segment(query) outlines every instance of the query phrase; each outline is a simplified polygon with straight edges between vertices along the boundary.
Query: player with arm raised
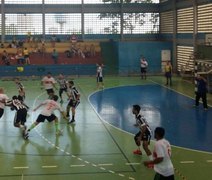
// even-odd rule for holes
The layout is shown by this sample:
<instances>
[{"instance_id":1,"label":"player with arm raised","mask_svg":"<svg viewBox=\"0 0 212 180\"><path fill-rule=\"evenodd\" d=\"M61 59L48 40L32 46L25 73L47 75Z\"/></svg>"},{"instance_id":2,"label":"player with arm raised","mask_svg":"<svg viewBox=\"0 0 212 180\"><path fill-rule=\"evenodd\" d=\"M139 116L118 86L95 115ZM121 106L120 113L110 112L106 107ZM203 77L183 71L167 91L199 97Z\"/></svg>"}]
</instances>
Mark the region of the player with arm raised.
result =
<instances>
[{"instance_id":1,"label":"player with arm raised","mask_svg":"<svg viewBox=\"0 0 212 180\"><path fill-rule=\"evenodd\" d=\"M64 118L66 118L65 115L64 110L63 112L62 108L58 102L57 104L58 97L57 95L53 95L51 100L49 99L46 100L36 107L33 111L35 111L42 106L43 106L43 109L39 115L36 120L30 127L27 131L29 132L34 128L40 123L45 121L46 119L49 123L50 122L54 121L55 123L56 135L61 135L61 131L59 129L59 121L57 116L53 113L55 110L59 110Z\"/></svg>"}]
</instances>

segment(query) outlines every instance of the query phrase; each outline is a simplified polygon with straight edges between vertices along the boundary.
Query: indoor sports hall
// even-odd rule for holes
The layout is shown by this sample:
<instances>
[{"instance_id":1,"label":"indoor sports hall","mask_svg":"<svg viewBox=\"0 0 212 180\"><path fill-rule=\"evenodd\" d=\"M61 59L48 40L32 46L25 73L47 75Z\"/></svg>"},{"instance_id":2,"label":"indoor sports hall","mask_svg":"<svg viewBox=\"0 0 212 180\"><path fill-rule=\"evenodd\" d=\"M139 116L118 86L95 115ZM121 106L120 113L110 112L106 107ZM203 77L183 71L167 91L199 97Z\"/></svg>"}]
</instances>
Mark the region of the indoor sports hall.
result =
<instances>
[{"instance_id":1,"label":"indoor sports hall","mask_svg":"<svg viewBox=\"0 0 212 180\"><path fill-rule=\"evenodd\" d=\"M205 0L68 0L0 0L0 29L1 33L0 54L0 116L0 180L64 180L68 179L79 180L120 180L124 179L133 180L153 180L155 175L155 169L144 166L144 162L150 160L141 145L142 155L132 153L138 148L133 138L140 129L136 125L135 116L132 111L133 105L139 105L143 116L152 131L149 148L152 153L156 142L154 135L155 127L163 127L165 131L165 137L171 145L171 160L173 164L175 180L210 180L212 176L212 130L212 1ZM64 114L54 110L54 116L58 117L58 123L45 121L40 123L34 128L33 124L43 111L43 106L36 108L40 104L54 100L55 95L60 98L56 101ZM79 104L75 109L74 122L69 122L73 116L72 109L66 109L74 95L69 84L73 81L78 93L77 100ZM27 114L25 126L19 123L17 127L18 111L20 107L27 108ZM207 105L201 97L198 105L196 99L200 90L199 81L200 76L204 83ZM50 82L53 92L46 91L44 79L50 75L55 81ZM17 100L21 105L9 105L9 102L14 102L17 95L25 98ZM60 95L61 88L60 84L61 76L67 90ZM144 59L147 63L144 67L141 63ZM8 99L2 99L3 94L7 95ZM66 117L68 111L71 117Z\"/></svg>"}]
</instances>

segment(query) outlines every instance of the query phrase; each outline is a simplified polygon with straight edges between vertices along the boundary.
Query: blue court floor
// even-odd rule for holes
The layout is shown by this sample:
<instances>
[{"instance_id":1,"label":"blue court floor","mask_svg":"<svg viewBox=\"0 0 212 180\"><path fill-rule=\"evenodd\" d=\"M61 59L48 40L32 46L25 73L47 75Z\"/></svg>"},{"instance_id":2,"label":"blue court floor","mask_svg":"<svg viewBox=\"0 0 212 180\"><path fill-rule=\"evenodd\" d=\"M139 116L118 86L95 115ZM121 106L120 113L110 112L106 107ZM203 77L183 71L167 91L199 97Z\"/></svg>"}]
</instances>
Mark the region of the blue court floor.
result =
<instances>
[{"instance_id":1,"label":"blue court floor","mask_svg":"<svg viewBox=\"0 0 212 180\"><path fill-rule=\"evenodd\" d=\"M89 100L97 113L98 113L102 120L124 131L134 134L139 130L132 125L136 122L134 116L132 113L132 104L138 104L142 107L141 112L144 115L153 132L156 126L163 126L166 130L166 139L168 139L172 145L202 151L212 152L212 142L211 144L212 134L211 128L212 126L212 110L211 106L207 111L203 109L202 104L198 107L193 107L194 103L194 99L191 98L164 87L156 84L148 84L150 85L124 86L107 89L93 93L89 98Z\"/></svg>"}]
</instances>

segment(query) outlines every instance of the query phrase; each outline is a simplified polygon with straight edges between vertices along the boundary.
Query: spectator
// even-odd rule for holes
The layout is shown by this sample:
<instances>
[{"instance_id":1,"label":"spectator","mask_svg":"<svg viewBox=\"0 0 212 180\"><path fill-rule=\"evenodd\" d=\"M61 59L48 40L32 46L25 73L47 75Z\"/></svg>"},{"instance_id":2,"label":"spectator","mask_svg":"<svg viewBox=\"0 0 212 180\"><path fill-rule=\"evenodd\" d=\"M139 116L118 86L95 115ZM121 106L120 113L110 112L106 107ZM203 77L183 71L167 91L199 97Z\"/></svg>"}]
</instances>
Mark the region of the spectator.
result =
<instances>
[{"instance_id":1,"label":"spectator","mask_svg":"<svg viewBox=\"0 0 212 180\"><path fill-rule=\"evenodd\" d=\"M54 64L58 64L58 53L55 48L54 50L53 48L52 57L52 58L54 62Z\"/></svg>"},{"instance_id":2,"label":"spectator","mask_svg":"<svg viewBox=\"0 0 212 180\"><path fill-rule=\"evenodd\" d=\"M54 34L51 38L51 44L53 48L55 48L55 44L57 40L56 34L55 36Z\"/></svg>"},{"instance_id":3,"label":"spectator","mask_svg":"<svg viewBox=\"0 0 212 180\"><path fill-rule=\"evenodd\" d=\"M8 65L10 65L9 56L6 50L4 50L2 56L2 60L3 64Z\"/></svg>"},{"instance_id":4,"label":"spectator","mask_svg":"<svg viewBox=\"0 0 212 180\"><path fill-rule=\"evenodd\" d=\"M26 47L23 51L23 53L25 61L26 64L30 64L29 52L27 48Z\"/></svg>"},{"instance_id":5,"label":"spectator","mask_svg":"<svg viewBox=\"0 0 212 180\"><path fill-rule=\"evenodd\" d=\"M90 53L91 57L94 57L96 54L95 48L94 44L91 44L90 49Z\"/></svg>"}]
</instances>

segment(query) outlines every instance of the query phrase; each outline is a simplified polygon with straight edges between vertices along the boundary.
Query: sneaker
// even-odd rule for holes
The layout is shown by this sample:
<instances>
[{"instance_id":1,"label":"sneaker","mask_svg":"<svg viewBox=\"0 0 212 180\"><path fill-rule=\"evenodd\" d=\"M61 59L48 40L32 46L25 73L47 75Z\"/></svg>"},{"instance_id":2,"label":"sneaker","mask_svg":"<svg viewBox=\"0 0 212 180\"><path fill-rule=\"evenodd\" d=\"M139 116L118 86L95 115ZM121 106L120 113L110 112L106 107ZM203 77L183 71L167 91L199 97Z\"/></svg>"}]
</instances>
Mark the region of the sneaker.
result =
<instances>
[{"instance_id":1,"label":"sneaker","mask_svg":"<svg viewBox=\"0 0 212 180\"><path fill-rule=\"evenodd\" d=\"M133 154L139 155L143 155L142 154L141 150L137 149L138 150L133 151Z\"/></svg>"},{"instance_id":2,"label":"sneaker","mask_svg":"<svg viewBox=\"0 0 212 180\"><path fill-rule=\"evenodd\" d=\"M61 136L59 135L63 135L62 131L60 130L59 129L56 133L56 135Z\"/></svg>"},{"instance_id":3,"label":"sneaker","mask_svg":"<svg viewBox=\"0 0 212 180\"><path fill-rule=\"evenodd\" d=\"M75 122L75 120L73 119L69 121L68 124L71 124Z\"/></svg>"},{"instance_id":4,"label":"sneaker","mask_svg":"<svg viewBox=\"0 0 212 180\"><path fill-rule=\"evenodd\" d=\"M23 137L26 141L29 137L29 136L28 132L24 134Z\"/></svg>"}]
</instances>

